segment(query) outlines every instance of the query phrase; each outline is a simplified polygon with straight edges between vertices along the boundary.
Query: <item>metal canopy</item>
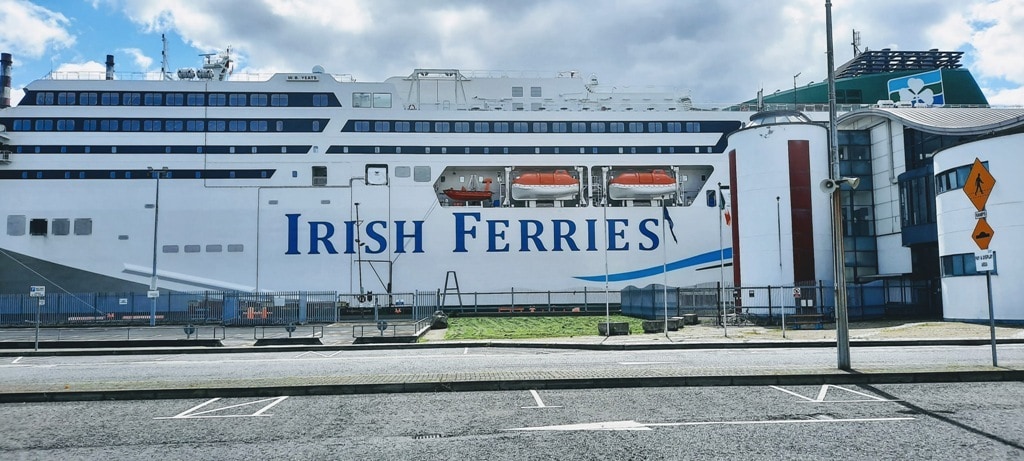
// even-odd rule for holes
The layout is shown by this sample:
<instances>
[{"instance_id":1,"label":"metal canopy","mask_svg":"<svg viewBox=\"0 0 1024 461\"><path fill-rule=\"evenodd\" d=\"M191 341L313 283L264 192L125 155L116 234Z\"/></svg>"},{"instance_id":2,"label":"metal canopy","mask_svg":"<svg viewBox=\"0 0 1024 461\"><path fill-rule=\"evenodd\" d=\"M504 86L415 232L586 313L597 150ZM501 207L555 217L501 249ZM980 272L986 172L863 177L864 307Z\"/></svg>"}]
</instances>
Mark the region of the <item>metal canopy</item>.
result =
<instances>
[{"instance_id":1,"label":"metal canopy","mask_svg":"<svg viewBox=\"0 0 1024 461\"><path fill-rule=\"evenodd\" d=\"M962 67L960 60L964 52L960 51L939 51L935 49L924 51L894 51L889 48L876 51L864 51L837 69L836 74L837 79L856 77L862 75L913 70L931 70L944 68L953 69Z\"/></svg>"}]
</instances>

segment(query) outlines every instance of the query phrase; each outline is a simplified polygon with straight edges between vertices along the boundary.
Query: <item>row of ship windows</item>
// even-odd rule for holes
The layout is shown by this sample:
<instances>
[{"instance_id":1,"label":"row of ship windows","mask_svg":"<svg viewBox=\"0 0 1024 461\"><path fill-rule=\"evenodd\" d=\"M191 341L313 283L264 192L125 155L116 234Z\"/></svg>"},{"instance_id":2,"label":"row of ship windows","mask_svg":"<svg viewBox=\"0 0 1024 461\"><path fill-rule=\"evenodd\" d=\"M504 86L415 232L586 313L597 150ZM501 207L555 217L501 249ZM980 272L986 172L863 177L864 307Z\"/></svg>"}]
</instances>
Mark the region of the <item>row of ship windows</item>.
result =
<instances>
[{"instance_id":1,"label":"row of ship windows","mask_svg":"<svg viewBox=\"0 0 1024 461\"><path fill-rule=\"evenodd\" d=\"M143 170L81 170L77 171L53 170L19 171L0 170L0 179L153 179L158 172L162 179L266 179L273 177L276 170L162 170L157 171Z\"/></svg>"},{"instance_id":2,"label":"row of ship windows","mask_svg":"<svg viewBox=\"0 0 1024 461\"><path fill-rule=\"evenodd\" d=\"M330 146L325 153L330 154L526 154L679 154L702 153L702 146L447 146ZM306 145L216 146L191 146L187 145L173 146L83 146L79 145L63 146L20 146L4 146L4 149L19 153L52 154L104 154L108 153L151 154L244 154L286 154L319 153L319 147ZM703 146L703 153L717 152L714 146Z\"/></svg>"},{"instance_id":3,"label":"row of ship windows","mask_svg":"<svg viewBox=\"0 0 1024 461\"><path fill-rule=\"evenodd\" d=\"M340 105L333 94L325 93L218 93L106 92L36 92L34 99L36 105L125 106L199 106L264 107L268 106L277 107L339 107Z\"/></svg>"},{"instance_id":4,"label":"row of ship windows","mask_svg":"<svg viewBox=\"0 0 1024 461\"><path fill-rule=\"evenodd\" d=\"M711 153L718 152L714 146L562 146L332 146L327 149L327 154L501 154L652 154L679 154L702 153Z\"/></svg>"},{"instance_id":5,"label":"row of ship windows","mask_svg":"<svg viewBox=\"0 0 1024 461\"><path fill-rule=\"evenodd\" d=\"M14 236L23 236L26 232L26 223L29 235L47 235L49 234L62 236L69 235L73 229L74 235L92 235L92 218L77 218L73 220L73 228L71 218L56 218L52 220L52 229L50 229L50 223L47 219L41 218L34 218L29 221L25 215L8 215L7 220L7 235Z\"/></svg>"},{"instance_id":6,"label":"row of ship windows","mask_svg":"<svg viewBox=\"0 0 1024 461\"><path fill-rule=\"evenodd\" d=\"M15 119L4 121L9 123L12 131L92 131L115 132L236 132L320 132L328 120L291 119L287 120L255 120L201 119L186 120L174 119Z\"/></svg>"},{"instance_id":7,"label":"row of ship windows","mask_svg":"<svg viewBox=\"0 0 1024 461\"><path fill-rule=\"evenodd\" d=\"M12 236L23 236L26 232L26 220L28 225L28 234L34 236L44 236L48 235L61 236L70 235L73 230L74 235L92 235L92 218L77 218L73 220L73 228L71 218L54 218L50 220L43 218L34 218L28 221L26 215L8 215L7 224L7 235ZM180 245L165 245L161 247L163 253L179 253L181 249L185 253L199 253L203 246L196 244ZM218 244L209 244L204 246L207 253L218 253L224 251L224 245ZM244 244L227 244L226 251L230 253L244 252ZM128 235L119 235L118 240L128 240Z\"/></svg>"},{"instance_id":8,"label":"row of ship windows","mask_svg":"<svg viewBox=\"0 0 1024 461\"><path fill-rule=\"evenodd\" d=\"M701 133L701 122L552 122L548 121L528 122L484 121L475 122L463 121L373 121L359 120L350 122L343 131L368 132L464 133L611 133Z\"/></svg>"},{"instance_id":9,"label":"row of ship windows","mask_svg":"<svg viewBox=\"0 0 1024 461\"><path fill-rule=\"evenodd\" d=\"M179 253L182 249L184 253L199 253L203 247L198 244L188 244L183 246L175 245L162 245L161 249L163 253ZM205 252L210 253L218 253L224 251L224 246L220 244L209 244L205 246ZM244 244L229 244L225 246L228 253L239 253L244 251ZM123 240L127 240L127 236L123 235L118 237Z\"/></svg>"}]
</instances>

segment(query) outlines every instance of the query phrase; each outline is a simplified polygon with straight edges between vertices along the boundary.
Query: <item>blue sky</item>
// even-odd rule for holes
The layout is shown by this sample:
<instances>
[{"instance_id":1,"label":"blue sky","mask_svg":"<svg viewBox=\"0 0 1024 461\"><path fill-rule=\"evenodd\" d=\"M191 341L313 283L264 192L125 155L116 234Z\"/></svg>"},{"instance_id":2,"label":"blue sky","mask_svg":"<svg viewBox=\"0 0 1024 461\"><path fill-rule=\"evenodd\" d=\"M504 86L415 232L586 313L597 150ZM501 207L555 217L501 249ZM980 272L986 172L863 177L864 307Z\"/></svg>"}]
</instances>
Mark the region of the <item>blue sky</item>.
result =
<instances>
[{"instance_id":1,"label":"blue sky","mask_svg":"<svg viewBox=\"0 0 1024 461\"><path fill-rule=\"evenodd\" d=\"M306 71L321 64L328 72L353 75L357 80L377 80L410 73L416 67L452 67L470 70L577 70L598 76L603 84L670 86L690 90L695 102L727 104L752 98L761 87L767 92L793 87L793 75L800 73L799 85L826 78L824 8L823 0L748 1L642 0L251 0L0 0L0 50L14 54L13 92L51 71L101 71L106 54L114 54L117 72L158 71L161 63L161 33L167 34L170 69L198 66L200 53L216 52L232 46L237 72ZM902 0L834 0L833 17L837 66L852 57L851 30L861 32L861 48L912 50L934 49L967 51L964 61L993 105L1024 105L1024 9L1020 0Z\"/></svg>"}]
</instances>

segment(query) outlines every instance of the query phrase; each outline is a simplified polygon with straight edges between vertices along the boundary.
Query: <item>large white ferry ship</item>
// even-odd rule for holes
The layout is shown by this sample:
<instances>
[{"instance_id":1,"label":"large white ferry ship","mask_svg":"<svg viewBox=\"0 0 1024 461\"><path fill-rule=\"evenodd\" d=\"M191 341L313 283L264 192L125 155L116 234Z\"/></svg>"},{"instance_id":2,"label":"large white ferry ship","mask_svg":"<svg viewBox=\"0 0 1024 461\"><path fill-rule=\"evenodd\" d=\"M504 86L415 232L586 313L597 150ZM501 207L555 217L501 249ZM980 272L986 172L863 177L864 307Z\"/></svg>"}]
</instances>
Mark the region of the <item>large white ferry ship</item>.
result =
<instances>
[{"instance_id":1,"label":"large white ferry ship","mask_svg":"<svg viewBox=\"0 0 1024 461\"><path fill-rule=\"evenodd\" d=\"M740 128L753 112L696 109L685 92L607 86L576 71L544 76L519 73L421 69L380 82L359 82L315 68L310 73L281 73L262 79L230 74L230 55L208 56L203 68L179 70L174 78L131 79L114 73L111 57L106 75L51 75L28 85L19 104L1 109L0 206L7 229L0 234L0 291L22 293L31 285L56 285L68 291L145 291L154 278L161 291L218 291L328 290L351 293L440 289L453 271L463 291L604 289L649 283L685 286L718 281L731 258L728 231L720 231L720 184L728 184L726 135ZM11 55L4 55L4 69L9 93Z\"/></svg>"}]
</instances>

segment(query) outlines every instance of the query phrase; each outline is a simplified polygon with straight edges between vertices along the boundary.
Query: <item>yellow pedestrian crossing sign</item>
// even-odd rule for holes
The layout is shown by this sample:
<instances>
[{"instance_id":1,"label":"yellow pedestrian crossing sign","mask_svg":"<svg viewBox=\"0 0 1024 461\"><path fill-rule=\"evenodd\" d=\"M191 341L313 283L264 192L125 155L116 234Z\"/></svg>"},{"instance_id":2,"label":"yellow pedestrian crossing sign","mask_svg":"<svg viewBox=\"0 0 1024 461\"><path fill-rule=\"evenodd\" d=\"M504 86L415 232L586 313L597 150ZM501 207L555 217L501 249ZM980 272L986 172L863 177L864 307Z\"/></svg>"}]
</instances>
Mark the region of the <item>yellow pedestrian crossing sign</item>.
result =
<instances>
[{"instance_id":1,"label":"yellow pedestrian crossing sign","mask_svg":"<svg viewBox=\"0 0 1024 461\"><path fill-rule=\"evenodd\" d=\"M963 185L963 190L978 211L984 210L992 189L996 181L989 171L982 163L980 159L976 158L968 176L967 182Z\"/></svg>"}]
</instances>

